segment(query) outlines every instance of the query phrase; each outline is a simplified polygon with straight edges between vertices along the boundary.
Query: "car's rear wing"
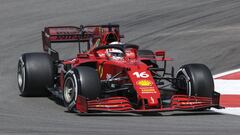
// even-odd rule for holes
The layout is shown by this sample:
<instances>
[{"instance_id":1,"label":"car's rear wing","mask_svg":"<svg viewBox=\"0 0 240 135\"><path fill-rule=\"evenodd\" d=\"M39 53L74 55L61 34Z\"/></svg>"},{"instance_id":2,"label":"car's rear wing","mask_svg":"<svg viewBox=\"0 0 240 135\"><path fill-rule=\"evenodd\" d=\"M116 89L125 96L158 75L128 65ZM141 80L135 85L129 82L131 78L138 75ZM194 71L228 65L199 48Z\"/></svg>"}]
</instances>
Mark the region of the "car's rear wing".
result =
<instances>
[{"instance_id":1,"label":"car's rear wing","mask_svg":"<svg viewBox=\"0 0 240 135\"><path fill-rule=\"evenodd\" d=\"M91 44L92 44L94 39L99 38L103 38L100 36L102 36L106 33L112 32L116 33L117 37L121 38L120 34L119 29L119 25L115 24L109 24L105 25L91 25L85 26L81 25L80 27L72 26L63 26L47 27L46 26L42 32L43 50L46 52L50 53L55 52L53 53L57 53L56 51L52 49L51 44L54 43L58 43L75 42L79 43L79 49L80 47L80 43L83 42L87 42L88 44L88 48L90 48Z\"/></svg>"},{"instance_id":2,"label":"car's rear wing","mask_svg":"<svg viewBox=\"0 0 240 135\"><path fill-rule=\"evenodd\" d=\"M91 39L93 38L97 38L102 34L108 32L115 32L119 38L122 38L124 36L120 35L119 29L119 25L115 24L108 24L106 25L91 25L85 26L81 25L80 27L72 26L63 26L49 27L45 27L43 32L42 33L43 47L44 51L48 51L48 48L51 48L51 43L73 42L87 42Z\"/></svg>"},{"instance_id":3,"label":"car's rear wing","mask_svg":"<svg viewBox=\"0 0 240 135\"><path fill-rule=\"evenodd\" d=\"M89 38L94 34L87 32L83 32L82 28L73 26L59 26L57 27L45 27L44 31L42 31L42 33L43 47L44 51L48 51L49 48L51 48L51 43L55 43L72 42L85 42L89 41Z\"/></svg>"},{"instance_id":4,"label":"car's rear wing","mask_svg":"<svg viewBox=\"0 0 240 135\"><path fill-rule=\"evenodd\" d=\"M61 26L57 27L46 27L42 32L42 36L43 40L47 41L51 43L64 42L78 42L82 40L82 37L80 37L80 30L81 32L80 28L72 26Z\"/></svg>"}]
</instances>

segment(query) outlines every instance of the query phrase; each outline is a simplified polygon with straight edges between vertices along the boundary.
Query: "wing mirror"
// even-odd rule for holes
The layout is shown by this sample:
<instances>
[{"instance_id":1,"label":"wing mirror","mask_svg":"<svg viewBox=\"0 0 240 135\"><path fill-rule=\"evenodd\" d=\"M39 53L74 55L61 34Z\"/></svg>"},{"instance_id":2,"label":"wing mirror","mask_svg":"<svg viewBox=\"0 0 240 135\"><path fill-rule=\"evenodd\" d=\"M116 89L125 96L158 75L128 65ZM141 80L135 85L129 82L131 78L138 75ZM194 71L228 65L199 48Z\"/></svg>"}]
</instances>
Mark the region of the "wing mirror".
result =
<instances>
[{"instance_id":1,"label":"wing mirror","mask_svg":"<svg viewBox=\"0 0 240 135\"><path fill-rule=\"evenodd\" d=\"M157 56L161 56L164 57L165 55L165 51L163 50L158 50L156 51L155 52L156 57Z\"/></svg>"}]
</instances>

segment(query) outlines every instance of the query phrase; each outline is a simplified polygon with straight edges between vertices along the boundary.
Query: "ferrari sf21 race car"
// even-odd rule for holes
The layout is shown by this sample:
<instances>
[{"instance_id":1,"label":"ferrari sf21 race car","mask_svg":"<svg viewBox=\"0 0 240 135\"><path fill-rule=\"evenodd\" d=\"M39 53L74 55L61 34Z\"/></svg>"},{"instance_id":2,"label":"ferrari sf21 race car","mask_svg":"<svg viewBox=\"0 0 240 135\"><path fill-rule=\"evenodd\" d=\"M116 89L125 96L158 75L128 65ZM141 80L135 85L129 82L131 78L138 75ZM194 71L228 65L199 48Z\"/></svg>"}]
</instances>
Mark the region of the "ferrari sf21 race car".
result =
<instances>
[{"instance_id":1,"label":"ferrari sf21 race car","mask_svg":"<svg viewBox=\"0 0 240 135\"><path fill-rule=\"evenodd\" d=\"M21 96L25 97L54 95L63 101L69 112L79 112L83 113L90 112L101 112L105 111L114 112L133 112L137 113L152 112L174 111L179 110L205 110L212 107L219 108L219 100L220 94L214 91L214 84L211 72L208 67L202 64L191 64L183 65L174 75L174 67L168 73L166 63L172 58L166 58L164 50L158 50L154 52L150 50L141 50L137 45L121 43L121 38L125 37L120 34L119 25L107 24L109 25L96 25L75 27L71 26L46 27L42 33L43 48L44 52L34 53L26 53L21 56L18 63L18 67L17 78ZM61 60L58 52L53 49L52 45L60 45L56 43L68 43L76 44L79 50L74 58Z\"/></svg>"}]
</instances>

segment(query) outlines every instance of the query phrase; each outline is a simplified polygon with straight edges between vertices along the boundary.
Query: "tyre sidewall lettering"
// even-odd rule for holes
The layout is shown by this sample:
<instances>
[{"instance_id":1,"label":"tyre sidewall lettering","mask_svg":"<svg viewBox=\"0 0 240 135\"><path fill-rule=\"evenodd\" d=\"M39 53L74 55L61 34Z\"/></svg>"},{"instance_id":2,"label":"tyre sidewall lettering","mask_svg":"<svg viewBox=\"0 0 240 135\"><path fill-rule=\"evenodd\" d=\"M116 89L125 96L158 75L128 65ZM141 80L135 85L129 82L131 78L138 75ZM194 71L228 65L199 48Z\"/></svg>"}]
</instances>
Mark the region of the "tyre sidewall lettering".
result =
<instances>
[{"instance_id":1,"label":"tyre sidewall lettering","mask_svg":"<svg viewBox=\"0 0 240 135\"><path fill-rule=\"evenodd\" d=\"M78 84L79 84L78 81L76 74L76 71L72 70L71 70L67 72L65 76L65 81L68 80L66 79L70 77L73 78L74 84L74 98L68 103L66 103L65 97L63 94L65 104L66 104L69 109L73 108L75 106L77 98L78 92L79 91L78 88L79 87ZM64 84L64 89L65 87L65 85L66 81ZM63 93L64 95L64 92Z\"/></svg>"},{"instance_id":2,"label":"tyre sidewall lettering","mask_svg":"<svg viewBox=\"0 0 240 135\"><path fill-rule=\"evenodd\" d=\"M192 94L192 88L191 79L188 74L186 70L184 69L186 68L180 68L178 72L177 71L177 76L181 74L182 74L186 77L185 80L186 78L187 87L187 91L186 91L189 96L193 95Z\"/></svg>"},{"instance_id":3,"label":"tyre sidewall lettering","mask_svg":"<svg viewBox=\"0 0 240 135\"><path fill-rule=\"evenodd\" d=\"M21 74L20 72L22 79L22 85L20 86L18 81L18 85L20 89L21 94L24 93L26 80L26 66L23 60L23 56L22 55L19 59L18 68L18 75L20 71L19 72L19 68L21 68Z\"/></svg>"}]
</instances>

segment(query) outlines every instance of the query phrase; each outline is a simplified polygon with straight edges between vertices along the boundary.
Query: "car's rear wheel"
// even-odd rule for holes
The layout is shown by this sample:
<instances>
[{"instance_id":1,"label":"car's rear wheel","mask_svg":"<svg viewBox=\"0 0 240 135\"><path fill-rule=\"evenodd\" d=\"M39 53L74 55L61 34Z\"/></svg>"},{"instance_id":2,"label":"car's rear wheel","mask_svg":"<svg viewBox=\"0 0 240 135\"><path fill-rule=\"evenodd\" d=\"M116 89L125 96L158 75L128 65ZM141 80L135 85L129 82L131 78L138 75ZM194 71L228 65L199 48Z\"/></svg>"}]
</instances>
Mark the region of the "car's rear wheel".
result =
<instances>
[{"instance_id":1,"label":"car's rear wheel","mask_svg":"<svg viewBox=\"0 0 240 135\"><path fill-rule=\"evenodd\" d=\"M65 106L66 106L69 112L74 112L76 107L76 104L77 96L80 95L88 99L95 99L98 97L100 97L101 91L101 86L97 71L91 67L81 66L71 70L66 74L65 79L63 97Z\"/></svg>"},{"instance_id":2,"label":"car's rear wheel","mask_svg":"<svg viewBox=\"0 0 240 135\"><path fill-rule=\"evenodd\" d=\"M214 89L214 83L213 78L211 72L208 67L202 64L188 64L181 67L177 74L177 78L178 80L176 84L177 88L178 88L180 93L184 94L188 94L190 96L209 97L213 97Z\"/></svg>"},{"instance_id":3,"label":"car's rear wheel","mask_svg":"<svg viewBox=\"0 0 240 135\"><path fill-rule=\"evenodd\" d=\"M46 96L49 94L46 88L48 87L52 87L53 85L53 63L50 56L48 54L44 53L24 53L20 58L18 64L17 79L20 92L20 95L25 97L34 96Z\"/></svg>"}]
</instances>

